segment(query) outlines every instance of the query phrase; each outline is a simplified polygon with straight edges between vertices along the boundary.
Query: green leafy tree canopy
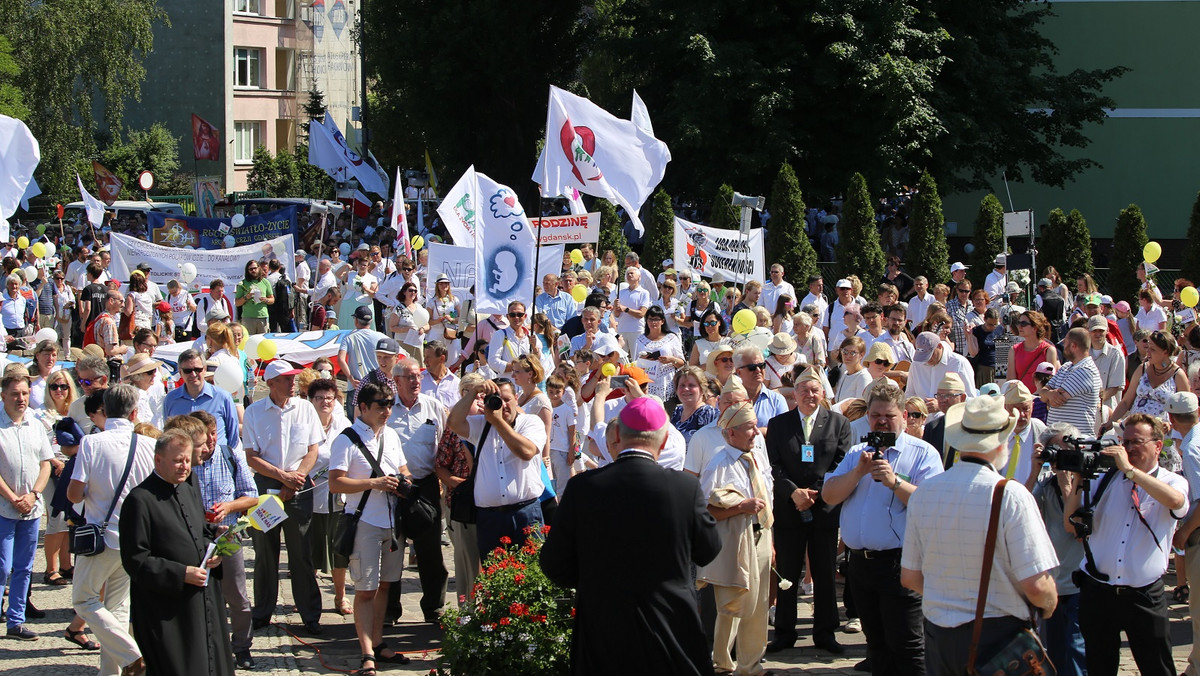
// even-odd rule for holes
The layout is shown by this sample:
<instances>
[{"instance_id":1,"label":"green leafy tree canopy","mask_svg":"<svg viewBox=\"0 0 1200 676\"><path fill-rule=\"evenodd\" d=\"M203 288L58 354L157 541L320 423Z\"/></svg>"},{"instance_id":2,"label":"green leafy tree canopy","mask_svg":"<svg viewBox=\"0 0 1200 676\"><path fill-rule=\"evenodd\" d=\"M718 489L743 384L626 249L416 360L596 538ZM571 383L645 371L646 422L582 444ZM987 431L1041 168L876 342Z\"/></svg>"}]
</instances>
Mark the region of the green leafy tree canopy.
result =
<instances>
[{"instance_id":1,"label":"green leafy tree canopy","mask_svg":"<svg viewBox=\"0 0 1200 676\"><path fill-rule=\"evenodd\" d=\"M642 263L653 271L661 271L661 261L673 258L674 227L674 215L671 199L665 190L659 189L652 198L650 214L645 224L646 232L643 242Z\"/></svg>"},{"instance_id":2,"label":"green leafy tree canopy","mask_svg":"<svg viewBox=\"0 0 1200 676\"><path fill-rule=\"evenodd\" d=\"M949 249L945 234L941 200L936 183L928 171L922 173L917 185L917 194L914 199L913 208L909 223L910 233L906 264L907 272L914 277L924 275L932 285L945 282L950 279L949 266Z\"/></svg>"},{"instance_id":3,"label":"green leafy tree canopy","mask_svg":"<svg viewBox=\"0 0 1200 676\"><path fill-rule=\"evenodd\" d=\"M1191 212L1187 237L1187 243L1183 255L1180 274L1185 278L1200 283L1200 192L1198 192Z\"/></svg>"},{"instance_id":4,"label":"green leafy tree canopy","mask_svg":"<svg viewBox=\"0 0 1200 676\"><path fill-rule=\"evenodd\" d=\"M1143 250L1148 242L1147 225L1143 214L1137 204L1131 204L1118 214L1112 240L1113 250L1110 262L1110 271L1108 281L1108 292L1116 299L1124 299L1133 304L1140 286L1136 276L1137 267L1143 261Z\"/></svg>"},{"instance_id":5,"label":"green leafy tree canopy","mask_svg":"<svg viewBox=\"0 0 1200 676\"><path fill-rule=\"evenodd\" d=\"M780 167L773 186L768 204L771 212L765 244L768 255L768 264L777 262L783 266L786 276L797 288L801 287L809 276L820 272L817 263L817 256L807 236L804 219L806 208L799 183L792 167L784 162ZM798 305L801 298L794 299Z\"/></svg>"},{"instance_id":6,"label":"green leafy tree canopy","mask_svg":"<svg viewBox=\"0 0 1200 676\"><path fill-rule=\"evenodd\" d=\"M868 290L878 283L884 271L886 259L880 244L878 228L875 223L873 205L865 178L857 172L852 178L846 196L839 228L839 243L837 249L837 259L839 274L842 278L854 273L863 283L864 290Z\"/></svg>"}]
</instances>

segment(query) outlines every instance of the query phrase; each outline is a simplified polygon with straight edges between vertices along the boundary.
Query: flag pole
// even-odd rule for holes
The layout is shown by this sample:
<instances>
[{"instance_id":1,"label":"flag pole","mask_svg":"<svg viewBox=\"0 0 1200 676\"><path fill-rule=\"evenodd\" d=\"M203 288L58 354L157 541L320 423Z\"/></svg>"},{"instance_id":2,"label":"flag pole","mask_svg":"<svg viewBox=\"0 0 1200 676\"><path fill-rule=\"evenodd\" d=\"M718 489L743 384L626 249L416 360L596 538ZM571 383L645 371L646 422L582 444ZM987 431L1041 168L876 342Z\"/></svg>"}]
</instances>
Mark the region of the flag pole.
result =
<instances>
[{"instance_id":1,"label":"flag pole","mask_svg":"<svg viewBox=\"0 0 1200 676\"><path fill-rule=\"evenodd\" d=\"M533 282L532 307L529 318L532 323L532 316L537 312L537 301L538 295L536 292L540 277L540 253L542 221L542 208L540 186L536 192L534 203L538 205L538 224L534 249L534 256L535 272Z\"/></svg>"}]
</instances>

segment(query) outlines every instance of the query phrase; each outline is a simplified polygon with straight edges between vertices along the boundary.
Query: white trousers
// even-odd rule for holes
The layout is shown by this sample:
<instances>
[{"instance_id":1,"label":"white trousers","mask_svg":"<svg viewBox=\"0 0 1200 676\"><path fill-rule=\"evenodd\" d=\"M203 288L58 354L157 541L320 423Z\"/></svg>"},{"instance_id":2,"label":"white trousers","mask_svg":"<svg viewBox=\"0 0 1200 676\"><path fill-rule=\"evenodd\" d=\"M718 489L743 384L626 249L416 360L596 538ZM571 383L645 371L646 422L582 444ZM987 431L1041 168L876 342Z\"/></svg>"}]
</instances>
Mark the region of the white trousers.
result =
<instances>
[{"instance_id":1,"label":"white trousers","mask_svg":"<svg viewBox=\"0 0 1200 676\"><path fill-rule=\"evenodd\" d=\"M89 626L101 646L99 676L119 676L123 668L141 658L141 653L128 629L130 594L130 579L122 566L119 550L109 548L93 557L79 556L75 558L76 564L73 583L72 598L75 611ZM102 590L105 597L101 601Z\"/></svg>"}]
</instances>

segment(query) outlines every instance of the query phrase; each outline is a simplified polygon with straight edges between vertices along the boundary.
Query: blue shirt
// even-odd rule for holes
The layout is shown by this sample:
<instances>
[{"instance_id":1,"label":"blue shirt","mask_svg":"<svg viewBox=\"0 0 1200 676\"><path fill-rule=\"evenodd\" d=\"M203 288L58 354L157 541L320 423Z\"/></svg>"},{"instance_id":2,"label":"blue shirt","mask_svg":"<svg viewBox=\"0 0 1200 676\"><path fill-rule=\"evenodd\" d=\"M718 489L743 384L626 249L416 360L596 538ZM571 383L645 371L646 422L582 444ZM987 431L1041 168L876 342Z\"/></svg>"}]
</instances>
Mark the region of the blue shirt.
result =
<instances>
[{"instance_id":1,"label":"blue shirt","mask_svg":"<svg viewBox=\"0 0 1200 676\"><path fill-rule=\"evenodd\" d=\"M372 329L366 328L352 330L343 338L338 350L347 352L347 364L350 371L348 375L357 380L362 380L370 371L380 368L375 353L375 348L379 341L387 336Z\"/></svg>"},{"instance_id":2,"label":"blue shirt","mask_svg":"<svg viewBox=\"0 0 1200 676\"><path fill-rule=\"evenodd\" d=\"M1194 427L1182 439L1176 441L1176 446L1181 456L1183 468L1182 474L1187 479L1189 487L1188 501L1194 508L1200 500L1200 437L1197 433L1198 427Z\"/></svg>"},{"instance_id":3,"label":"blue shirt","mask_svg":"<svg viewBox=\"0 0 1200 676\"><path fill-rule=\"evenodd\" d=\"M203 502L203 506L206 512L217 502L227 502L244 497L258 497L258 492L250 470L241 454L230 450L227 457L225 454L227 447L218 447L206 462L193 467L193 474ZM230 513L219 525L230 527L236 524L241 513Z\"/></svg>"},{"instance_id":4,"label":"blue shirt","mask_svg":"<svg viewBox=\"0 0 1200 676\"><path fill-rule=\"evenodd\" d=\"M767 389L765 383L758 396L753 403L754 408L757 418L758 427L766 427L771 418L788 412L788 406L784 397L777 392Z\"/></svg>"},{"instance_id":5,"label":"blue shirt","mask_svg":"<svg viewBox=\"0 0 1200 676\"><path fill-rule=\"evenodd\" d=\"M852 493L842 504L840 522L842 537L847 546L853 549L882 550L900 549L903 545L908 507L889 488L876 481L868 474L860 479ZM941 457L931 445L904 433L897 436L896 446L885 450L884 456L892 466L895 474L908 483L918 486L926 479L944 471ZM862 452L874 452L864 443L851 448L836 468L827 475L826 479L851 473L857 465Z\"/></svg>"},{"instance_id":6,"label":"blue shirt","mask_svg":"<svg viewBox=\"0 0 1200 676\"><path fill-rule=\"evenodd\" d=\"M578 312L578 303L567 293L561 291L553 297L546 293L539 294L535 300L536 310L545 313L554 327L560 329L566 321Z\"/></svg>"},{"instance_id":7,"label":"blue shirt","mask_svg":"<svg viewBox=\"0 0 1200 676\"><path fill-rule=\"evenodd\" d=\"M197 410L203 410L214 416L217 421L217 445L231 444L236 445L240 439L238 416L232 397L226 392L217 388L210 383L206 383L198 396L193 398L189 395L185 386L181 386L167 393L163 403L164 420L176 415L185 415Z\"/></svg>"}]
</instances>

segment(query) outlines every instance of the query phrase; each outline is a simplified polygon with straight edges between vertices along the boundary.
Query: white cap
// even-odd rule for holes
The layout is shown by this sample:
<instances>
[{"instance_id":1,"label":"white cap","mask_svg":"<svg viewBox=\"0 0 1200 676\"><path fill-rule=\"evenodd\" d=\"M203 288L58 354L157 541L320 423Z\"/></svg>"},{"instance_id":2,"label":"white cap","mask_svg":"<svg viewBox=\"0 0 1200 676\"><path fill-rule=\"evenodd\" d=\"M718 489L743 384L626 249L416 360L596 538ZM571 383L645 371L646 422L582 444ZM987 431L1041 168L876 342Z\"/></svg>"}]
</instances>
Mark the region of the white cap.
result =
<instances>
[{"instance_id":1,"label":"white cap","mask_svg":"<svg viewBox=\"0 0 1200 676\"><path fill-rule=\"evenodd\" d=\"M842 278L844 279L839 279L836 283L836 288L853 288L852 283L848 279Z\"/></svg>"},{"instance_id":2,"label":"white cap","mask_svg":"<svg viewBox=\"0 0 1200 676\"><path fill-rule=\"evenodd\" d=\"M960 262L954 262L950 268L950 272L953 273L961 270L965 270L969 267Z\"/></svg>"}]
</instances>

